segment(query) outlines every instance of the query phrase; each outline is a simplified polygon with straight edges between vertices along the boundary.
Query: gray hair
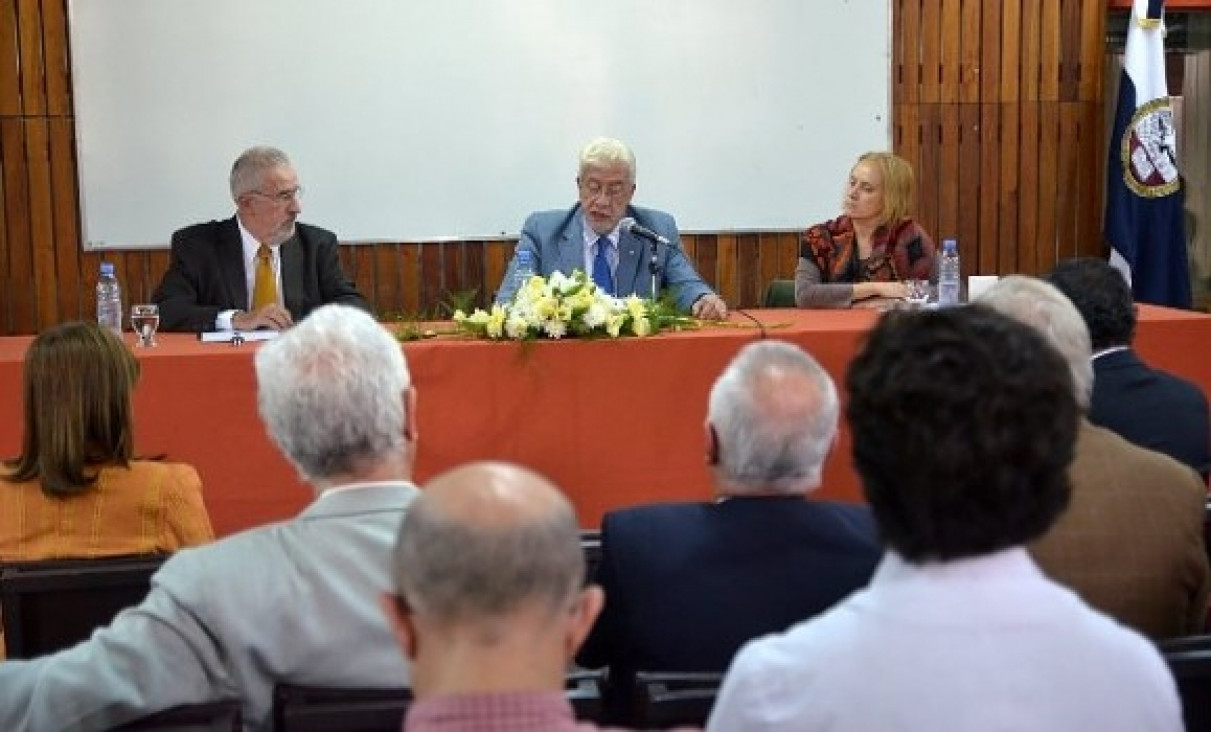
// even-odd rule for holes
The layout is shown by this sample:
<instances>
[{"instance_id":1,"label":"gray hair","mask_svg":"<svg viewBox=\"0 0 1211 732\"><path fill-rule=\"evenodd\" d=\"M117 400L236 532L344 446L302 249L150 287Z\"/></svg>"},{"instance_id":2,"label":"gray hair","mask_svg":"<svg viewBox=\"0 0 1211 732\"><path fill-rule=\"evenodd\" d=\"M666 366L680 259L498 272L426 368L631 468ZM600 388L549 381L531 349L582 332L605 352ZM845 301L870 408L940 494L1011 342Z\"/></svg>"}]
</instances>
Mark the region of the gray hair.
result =
<instances>
[{"instance_id":1,"label":"gray hair","mask_svg":"<svg viewBox=\"0 0 1211 732\"><path fill-rule=\"evenodd\" d=\"M718 469L725 479L742 488L754 491L767 490L787 494L802 494L820 485L823 464L828 454L837 430L839 407L834 381L813 357L795 345L776 341L760 341L745 346L717 380L710 393L708 419L716 432L719 449Z\"/></svg>"},{"instance_id":2,"label":"gray hair","mask_svg":"<svg viewBox=\"0 0 1211 732\"><path fill-rule=\"evenodd\" d=\"M346 305L330 304L313 311L307 318L258 350L255 357L259 412L270 436L306 481L318 483L329 477L350 473L359 467L385 458L402 449L405 427L404 392L411 386L410 375L399 343L367 313Z\"/></svg>"},{"instance_id":3,"label":"gray hair","mask_svg":"<svg viewBox=\"0 0 1211 732\"><path fill-rule=\"evenodd\" d=\"M581 150L579 158L579 175L583 176L588 168L593 167L607 166L621 163L627 168L629 182L634 183L636 178L636 162L634 154L626 144L616 139L600 137L592 140Z\"/></svg>"},{"instance_id":4,"label":"gray hair","mask_svg":"<svg viewBox=\"0 0 1211 732\"><path fill-rule=\"evenodd\" d=\"M238 200L243 195L259 189L265 172L282 167L293 167L289 158L284 152L276 148L267 146L256 146L246 150L234 161L229 180L230 189L233 200Z\"/></svg>"},{"instance_id":5,"label":"gray hair","mask_svg":"<svg viewBox=\"0 0 1211 732\"><path fill-rule=\"evenodd\" d=\"M569 607L585 580L586 569L578 525L571 504L559 493L551 509L522 520L486 524L462 520L439 508L424 491L407 512L399 529L394 558L395 589L415 611L422 612L446 625L487 623L490 642L497 636L491 628L494 621L502 620L523 606L537 604L554 613Z\"/></svg>"},{"instance_id":6,"label":"gray hair","mask_svg":"<svg viewBox=\"0 0 1211 732\"><path fill-rule=\"evenodd\" d=\"M1063 356L1071 372L1077 402L1082 411L1087 411L1090 403L1094 377L1091 359L1091 343L1089 331L1084 319L1073 303L1056 287L1038 278L1016 275L1002 278L977 300L982 303L1037 330Z\"/></svg>"}]
</instances>

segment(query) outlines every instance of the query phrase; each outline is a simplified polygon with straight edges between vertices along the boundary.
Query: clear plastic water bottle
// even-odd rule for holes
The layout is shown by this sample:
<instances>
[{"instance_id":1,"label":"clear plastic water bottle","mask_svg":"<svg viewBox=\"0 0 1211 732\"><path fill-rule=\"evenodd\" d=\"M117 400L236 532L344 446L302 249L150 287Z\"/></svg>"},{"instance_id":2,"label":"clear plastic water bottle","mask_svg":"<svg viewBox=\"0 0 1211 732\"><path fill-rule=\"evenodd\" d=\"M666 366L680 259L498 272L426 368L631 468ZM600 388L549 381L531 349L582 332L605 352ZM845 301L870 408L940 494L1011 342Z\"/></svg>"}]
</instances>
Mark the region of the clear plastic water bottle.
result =
<instances>
[{"instance_id":1,"label":"clear plastic water bottle","mask_svg":"<svg viewBox=\"0 0 1211 732\"><path fill-rule=\"evenodd\" d=\"M526 285L535 274L533 256L533 252L527 249L519 249L516 254L513 278L514 290L516 292Z\"/></svg>"},{"instance_id":2,"label":"clear plastic water bottle","mask_svg":"<svg viewBox=\"0 0 1211 732\"><path fill-rule=\"evenodd\" d=\"M97 321L100 326L108 329L115 333L118 337L122 336L123 309L120 285L114 274L113 263L103 262L100 265L100 275L96 288L96 307Z\"/></svg>"},{"instance_id":3,"label":"clear plastic water bottle","mask_svg":"<svg viewBox=\"0 0 1211 732\"><path fill-rule=\"evenodd\" d=\"M960 261L956 239L945 239L943 243L943 249L939 268L938 291L938 307L948 307L958 305L960 301L960 294L961 272Z\"/></svg>"}]
</instances>

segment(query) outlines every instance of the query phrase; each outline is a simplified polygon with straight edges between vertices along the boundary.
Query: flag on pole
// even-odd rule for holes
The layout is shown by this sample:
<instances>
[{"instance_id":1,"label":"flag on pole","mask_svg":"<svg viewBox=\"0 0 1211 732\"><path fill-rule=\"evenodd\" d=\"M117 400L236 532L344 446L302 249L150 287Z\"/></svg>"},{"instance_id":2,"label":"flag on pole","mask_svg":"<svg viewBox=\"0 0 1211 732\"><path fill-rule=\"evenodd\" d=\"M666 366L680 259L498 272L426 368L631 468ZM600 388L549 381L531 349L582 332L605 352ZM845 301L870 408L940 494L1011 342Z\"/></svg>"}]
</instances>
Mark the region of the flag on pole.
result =
<instances>
[{"instance_id":1,"label":"flag on pole","mask_svg":"<svg viewBox=\"0 0 1211 732\"><path fill-rule=\"evenodd\" d=\"M1165 77L1163 0L1134 0L1130 15L1113 132L1110 141L1104 233L1111 246L1110 262L1126 276L1137 301L1183 308L1191 307L1191 290L1184 221L1184 195L1177 165L1176 132Z\"/></svg>"}]
</instances>

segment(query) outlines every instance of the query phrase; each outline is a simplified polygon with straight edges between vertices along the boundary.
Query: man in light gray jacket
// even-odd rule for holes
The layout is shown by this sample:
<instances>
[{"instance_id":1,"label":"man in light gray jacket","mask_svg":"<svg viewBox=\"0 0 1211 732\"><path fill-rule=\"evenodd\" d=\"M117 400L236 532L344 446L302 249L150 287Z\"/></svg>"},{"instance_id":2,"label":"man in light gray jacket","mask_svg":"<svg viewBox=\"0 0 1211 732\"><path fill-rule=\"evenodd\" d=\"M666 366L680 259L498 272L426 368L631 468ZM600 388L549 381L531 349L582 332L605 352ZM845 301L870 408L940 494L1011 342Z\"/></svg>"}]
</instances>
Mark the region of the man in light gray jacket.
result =
<instances>
[{"instance_id":1,"label":"man in light gray jacket","mask_svg":"<svg viewBox=\"0 0 1211 732\"><path fill-rule=\"evenodd\" d=\"M241 699L246 730L270 729L274 683L332 686L395 686L408 681L407 666L375 598L391 588L389 564L401 516L418 492L411 482L415 451L415 395L399 344L365 312L346 305L327 305L258 351L255 358L259 409L269 435L317 494L315 500L295 519L246 531L207 546L178 552L155 574L148 597L76 647L39 659L0 663L0 730L103 730L170 707L232 698ZM231 459L241 459L236 446Z\"/></svg>"}]
</instances>

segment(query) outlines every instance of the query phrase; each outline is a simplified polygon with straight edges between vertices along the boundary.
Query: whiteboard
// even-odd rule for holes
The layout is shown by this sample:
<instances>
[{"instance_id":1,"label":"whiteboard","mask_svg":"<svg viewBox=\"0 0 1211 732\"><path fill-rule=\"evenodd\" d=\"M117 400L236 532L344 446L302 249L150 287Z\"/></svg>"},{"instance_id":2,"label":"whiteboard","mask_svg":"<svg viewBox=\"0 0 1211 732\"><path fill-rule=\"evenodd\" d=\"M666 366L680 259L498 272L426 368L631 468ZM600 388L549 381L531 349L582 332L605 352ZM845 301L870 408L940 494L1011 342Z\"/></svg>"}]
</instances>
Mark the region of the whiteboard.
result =
<instances>
[{"instance_id":1,"label":"whiteboard","mask_svg":"<svg viewBox=\"0 0 1211 732\"><path fill-rule=\"evenodd\" d=\"M860 152L889 148L890 11L887 0L611 0L71 0L69 5L83 239L88 249L163 247L177 227L234 213L226 181L233 159L248 146L271 143L290 154L305 190L302 219L334 230L344 242L415 241L515 236L529 211L573 204L578 149L601 134L628 141L637 155L637 204L668 210L686 231L795 229L836 214L846 173Z\"/></svg>"}]
</instances>

